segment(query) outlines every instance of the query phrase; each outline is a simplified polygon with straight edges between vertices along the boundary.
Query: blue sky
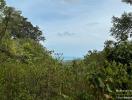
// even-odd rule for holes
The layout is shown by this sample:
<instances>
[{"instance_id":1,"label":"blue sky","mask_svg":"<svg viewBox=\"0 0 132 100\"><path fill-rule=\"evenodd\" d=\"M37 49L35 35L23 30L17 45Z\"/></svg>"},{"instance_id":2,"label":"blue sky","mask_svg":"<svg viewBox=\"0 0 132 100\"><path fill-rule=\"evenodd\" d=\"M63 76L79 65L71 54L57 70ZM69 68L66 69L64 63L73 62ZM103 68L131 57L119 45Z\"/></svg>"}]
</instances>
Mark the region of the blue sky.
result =
<instances>
[{"instance_id":1,"label":"blue sky","mask_svg":"<svg viewBox=\"0 0 132 100\"><path fill-rule=\"evenodd\" d=\"M120 16L124 11L128 12L132 11L132 7L126 4L121 2L121 0L6 0L8 5L13 6L17 9L22 11L22 14L26 17L27 17L29 21L31 21L34 25L38 25L43 32L45 37L46 37L46 41L42 44L50 50L53 50L58 53L63 53L64 57L82 57L86 54L88 50L91 50L95 49L100 50L103 48L105 40L110 39L109 35L110 35L109 31L112 24L111 25L111 20L112 16Z\"/></svg>"}]
</instances>

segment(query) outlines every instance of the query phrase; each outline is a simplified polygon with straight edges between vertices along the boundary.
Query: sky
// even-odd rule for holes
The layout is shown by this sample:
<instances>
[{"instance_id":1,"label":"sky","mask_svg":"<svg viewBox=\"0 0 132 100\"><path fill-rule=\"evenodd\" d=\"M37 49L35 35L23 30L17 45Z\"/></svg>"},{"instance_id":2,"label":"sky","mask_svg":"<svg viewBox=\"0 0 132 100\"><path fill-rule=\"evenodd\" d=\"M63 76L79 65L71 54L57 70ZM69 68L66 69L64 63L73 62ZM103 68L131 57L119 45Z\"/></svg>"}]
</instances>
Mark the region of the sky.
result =
<instances>
[{"instance_id":1,"label":"sky","mask_svg":"<svg viewBox=\"0 0 132 100\"><path fill-rule=\"evenodd\" d=\"M121 0L6 0L7 4L14 7L18 10L22 11L22 15L25 17L35 25L39 26L43 33L46 39L42 44L50 50L54 50L56 54L57 53L63 53L64 58L68 59L73 58L78 58L82 57L87 54L88 51L96 49L97 50L102 50L104 46L104 42L112 37L110 37L110 33L109 31L112 25L112 16L121 16L122 13L126 12L130 12L132 11L132 7L127 4L121 2Z\"/></svg>"}]
</instances>

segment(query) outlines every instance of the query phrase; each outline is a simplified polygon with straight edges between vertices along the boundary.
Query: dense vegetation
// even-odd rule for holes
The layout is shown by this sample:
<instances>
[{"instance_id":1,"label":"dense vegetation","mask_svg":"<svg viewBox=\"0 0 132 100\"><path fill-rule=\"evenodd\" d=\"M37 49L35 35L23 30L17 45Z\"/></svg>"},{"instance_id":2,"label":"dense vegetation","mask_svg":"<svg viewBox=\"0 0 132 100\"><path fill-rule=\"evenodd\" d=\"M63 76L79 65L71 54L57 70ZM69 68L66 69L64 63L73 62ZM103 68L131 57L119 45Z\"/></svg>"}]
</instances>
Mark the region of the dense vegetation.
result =
<instances>
[{"instance_id":1,"label":"dense vegetation","mask_svg":"<svg viewBox=\"0 0 132 100\"><path fill-rule=\"evenodd\" d=\"M104 100L115 99L116 95L116 90L131 90L132 88L132 43L131 39L132 35L132 13L124 13L120 18L116 17L113 17L113 25L111 29L111 34L116 40L106 40L104 48L102 51L95 51L97 50L89 51L88 54L83 59L79 60L74 60L69 64L65 64L58 59L53 58L51 52L41 45L39 41L44 41L45 39L41 31L38 26L33 26L31 22L29 22L26 18L21 15L21 12L16 10L12 7L6 6L5 0L0 0L0 100ZM132 0L122 0L127 3L132 4Z\"/></svg>"}]
</instances>

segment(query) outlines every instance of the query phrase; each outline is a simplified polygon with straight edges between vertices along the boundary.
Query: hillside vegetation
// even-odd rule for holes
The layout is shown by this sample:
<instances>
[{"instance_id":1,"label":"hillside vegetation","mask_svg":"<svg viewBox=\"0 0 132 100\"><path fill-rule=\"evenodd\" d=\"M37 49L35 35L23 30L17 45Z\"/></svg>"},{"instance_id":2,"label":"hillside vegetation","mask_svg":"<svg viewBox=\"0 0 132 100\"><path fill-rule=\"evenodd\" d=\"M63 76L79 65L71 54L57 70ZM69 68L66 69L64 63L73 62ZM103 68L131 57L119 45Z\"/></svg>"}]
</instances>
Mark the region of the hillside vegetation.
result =
<instances>
[{"instance_id":1,"label":"hillside vegetation","mask_svg":"<svg viewBox=\"0 0 132 100\"><path fill-rule=\"evenodd\" d=\"M132 13L123 13L121 17L113 17L112 21L113 25L110 31L115 40L107 40L104 44L104 49L101 51L95 51L97 50L90 51L85 55L83 59L79 60L73 60L72 62L68 62L68 64L64 63L58 59L52 58L52 52L48 50L40 44L40 40L44 42L45 38L42 32L38 26L33 26L31 22L28 21L28 19L21 15L21 12L12 7L7 6L4 0L0 0L0 100L115 100L117 95L117 90L132 90L132 39L131 41L132 33ZM123 0L123 2L126 2L131 5L132 1L130 0Z\"/></svg>"}]
</instances>

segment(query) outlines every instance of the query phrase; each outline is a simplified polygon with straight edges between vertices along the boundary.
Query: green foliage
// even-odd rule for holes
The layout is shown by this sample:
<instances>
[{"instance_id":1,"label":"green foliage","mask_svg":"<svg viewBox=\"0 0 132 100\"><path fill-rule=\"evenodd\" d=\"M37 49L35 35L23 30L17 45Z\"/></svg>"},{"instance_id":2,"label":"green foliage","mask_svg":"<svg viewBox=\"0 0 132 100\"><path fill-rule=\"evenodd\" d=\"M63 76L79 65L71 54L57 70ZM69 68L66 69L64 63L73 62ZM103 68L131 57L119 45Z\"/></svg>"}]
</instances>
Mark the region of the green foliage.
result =
<instances>
[{"instance_id":1,"label":"green foliage","mask_svg":"<svg viewBox=\"0 0 132 100\"><path fill-rule=\"evenodd\" d=\"M111 47L108 48L107 46L105 49L106 54L106 58L110 61L115 61L119 63L121 63L125 65L125 64L130 65L131 62L132 64L132 43L128 41L129 42L124 42L117 44L119 45L114 45L114 46L110 48Z\"/></svg>"},{"instance_id":2,"label":"green foliage","mask_svg":"<svg viewBox=\"0 0 132 100\"><path fill-rule=\"evenodd\" d=\"M36 41L44 40L44 37L42 35L42 31L40 31L38 26L33 26L32 23L27 20L28 19L22 16L20 11L16 11L13 7L6 7L8 6L4 7L2 14L0 14L3 17L0 17L0 20L2 20L0 25L2 29L0 31L1 39L8 36L9 37L14 39L18 38L20 39L25 38L29 39L28 38L32 39Z\"/></svg>"},{"instance_id":3,"label":"green foliage","mask_svg":"<svg viewBox=\"0 0 132 100\"><path fill-rule=\"evenodd\" d=\"M121 1L125 2L129 4L132 4L132 1L130 0L123 0Z\"/></svg>"},{"instance_id":4,"label":"green foliage","mask_svg":"<svg viewBox=\"0 0 132 100\"><path fill-rule=\"evenodd\" d=\"M104 57L103 52L99 52L95 50L91 51L88 51L88 55L87 53L84 57L84 60L85 64L91 64L92 63L98 65L98 67L101 67L104 63L105 59L105 55Z\"/></svg>"},{"instance_id":5,"label":"green foliage","mask_svg":"<svg viewBox=\"0 0 132 100\"><path fill-rule=\"evenodd\" d=\"M44 40L42 33L37 26L35 27L26 18L22 16L20 11L16 11L13 7L8 7L3 0L0 0L0 100L108 100L115 99L116 95L116 89L132 89L132 55L132 42L128 38L131 32L131 28L132 24L131 13L124 13L121 18L115 17L113 19L113 26L111 30L111 35L115 37L116 41L109 40L105 42L105 48L101 51L95 51L97 50L89 51L84 57L84 59L73 60L73 61L63 63L61 57L58 59L54 59L49 51L38 42Z\"/></svg>"},{"instance_id":6,"label":"green foliage","mask_svg":"<svg viewBox=\"0 0 132 100\"><path fill-rule=\"evenodd\" d=\"M0 12L2 10L5 5L5 1L4 0L0 0Z\"/></svg>"},{"instance_id":7,"label":"green foliage","mask_svg":"<svg viewBox=\"0 0 132 100\"><path fill-rule=\"evenodd\" d=\"M116 40L117 38L117 41L125 41L129 39L127 38L129 38L131 34L132 20L132 14L130 13L125 13L120 17L122 18L114 17L113 18L113 27L111 29L111 35L115 37Z\"/></svg>"}]
</instances>

